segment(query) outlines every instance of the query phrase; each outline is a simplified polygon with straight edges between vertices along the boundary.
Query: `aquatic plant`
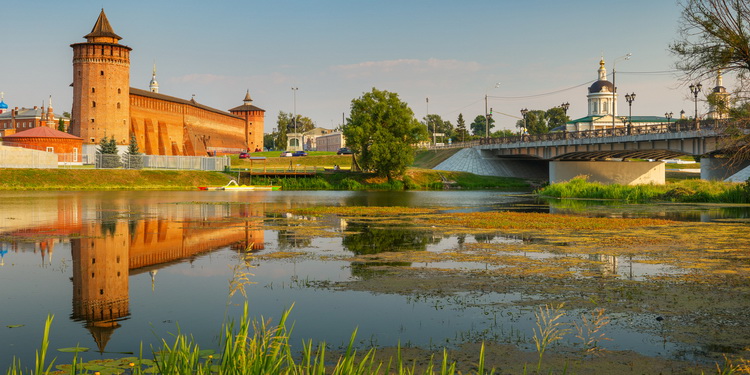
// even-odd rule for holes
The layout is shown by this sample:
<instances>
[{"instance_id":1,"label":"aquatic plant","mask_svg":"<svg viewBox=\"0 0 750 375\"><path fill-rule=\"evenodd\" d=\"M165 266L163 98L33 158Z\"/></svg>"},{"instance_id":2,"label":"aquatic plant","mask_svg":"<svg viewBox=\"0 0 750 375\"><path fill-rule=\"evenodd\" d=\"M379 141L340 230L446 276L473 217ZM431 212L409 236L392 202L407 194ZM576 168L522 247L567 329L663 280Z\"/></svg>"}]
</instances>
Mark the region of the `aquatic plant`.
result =
<instances>
[{"instance_id":1,"label":"aquatic plant","mask_svg":"<svg viewBox=\"0 0 750 375\"><path fill-rule=\"evenodd\" d=\"M553 343L562 339L566 334L570 332L570 329L566 328L566 324L559 321L566 313L562 310L564 304L554 305L555 306L547 305L543 307L539 307L539 311L535 313L537 328L532 329L534 333L533 340L539 355L536 372L540 372L543 355L547 348Z\"/></svg>"},{"instance_id":2,"label":"aquatic plant","mask_svg":"<svg viewBox=\"0 0 750 375\"><path fill-rule=\"evenodd\" d=\"M574 326L577 332L576 337L580 339L582 343L582 347L584 354L599 355L605 350L599 346L599 341L608 341L612 339L607 338L602 330L610 321L609 317L604 314L605 309L601 308L597 308L591 312L590 318L585 314L581 314L581 323L575 322Z\"/></svg>"}]
</instances>

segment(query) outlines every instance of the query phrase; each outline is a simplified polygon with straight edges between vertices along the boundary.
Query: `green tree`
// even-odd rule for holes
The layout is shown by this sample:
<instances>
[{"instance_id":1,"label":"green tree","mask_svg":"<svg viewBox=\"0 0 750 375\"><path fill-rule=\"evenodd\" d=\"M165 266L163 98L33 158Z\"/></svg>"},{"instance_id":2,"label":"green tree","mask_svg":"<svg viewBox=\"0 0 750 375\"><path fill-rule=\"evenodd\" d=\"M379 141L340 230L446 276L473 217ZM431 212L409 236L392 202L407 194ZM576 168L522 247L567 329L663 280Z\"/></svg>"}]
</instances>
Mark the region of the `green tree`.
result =
<instances>
[{"instance_id":1,"label":"green tree","mask_svg":"<svg viewBox=\"0 0 750 375\"><path fill-rule=\"evenodd\" d=\"M139 147L135 135L131 135L130 142L127 149L125 153L122 157L122 162L127 168L132 169L143 169L143 157L139 151Z\"/></svg>"},{"instance_id":2,"label":"green tree","mask_svg":"<svg viewBox=\"0 0 750 375\"><path fill-rule=\"evenodd\" d=\"M65 126L65 122L63 118L60 118L58 122L57 130L64 132L66 131Z\"/></svg>"},{"instance_id":3,"label":"green tree","mask_svg":"<svg viewBox=\"0 0 750 375\"><path fill-rule=\"evenodd\" d=\"M448 138L452 138L456 135L452 124L448 121L443 120L440 115L434 114L428 114L423 120L423 125L424 123L429 136L432 140L432 133L441 133L445 135L441 137L436 137L436 142L446 142Z\"/></svg>"},{"instance_id":4,"label":"green tree","mask_svg":"<svg viewBox=\"0 0 750 375\"><path fill-rule=\"evenodd\" d=\"M516 122L516 127L520 129L525 129L528 134L543 134L548 132L549 128L547 124L546 112L541 110L530 110L525 114L525 119L521 119Z\"/></svg>"},{"instance_id":5,"label":"green tree","mask_svg":"<svg viewBox=\"0 0 750 375\"><path fill-rule=\"evenodd\" d=\"M269 150L275 150L276 148L277 143L276 142L278 137L278 133L279 132L275 131L271 133L265 133L263 139L263 143L265 148Z\"/></svg>"},{"instance_id":6,"label":"green tree","mask_svg":"<svg viewBox=\"0 0 750 375\"><path fill-rule=\"evenodd\" d=\"M398 176L402 176L407 166L412 163L414 156L414 144L427 139L427 134L424 126L417 121L408 105L400 100L397 94L373 88L371 92L364 93L362 97L352 100L349 117L343 129L347 144L354 152L360 167L364 170L374 170L378 175L387 177L389 181Z\"/></svg>"},{"instance_id":7,"label":"green tree","mask_svg":"<svg viewBox=\"0 0 750 375\"><path fill-rule=\"evenodd\" d=\"M463 117L462 113L459 113L456 124L456 133L457 141L459 140L462 142L466 141L466 139L468 136L468 132L466 127L466 123Z\"/></svg>"},{"instance_id":8,"label":"green tree","mask_svg":"<svg viewBox=\"0 0 750 375\"><path fill-rule=\"evenodd\" d=\"M102 168L117 168L121 166L120 158L118 155L118 151L116 141L113 136L111 139L105 136L100 140L99 147L97 150L99 161L98 166Z\"/></svg>"},{"instance_id":9,"label":"green tree","mask_svg":"<svg viewBox=\"0 0 750 375\"><path fill-rule=\"evenodd\" d=\"M566 123L571 120L566 114L565 110L560 107L554 107L547 110L545 114L548 129L551 130L558 127L566 125Z\"/></svg>"},{"instance_id":10,"label":"green tree","mask_svg":"<svg viewBox=\"0 0 750 375\"><path fill-rule=\"evenodd\" d=\"M483 137L486 135L487 128L487 124L485 118L485 116L481 115L477 115L474 120L470 125L471 133L476 136ZM494 126L494 119L491 117L489 117L489 132L491 133Z\"/></svg>"}]
</instances>

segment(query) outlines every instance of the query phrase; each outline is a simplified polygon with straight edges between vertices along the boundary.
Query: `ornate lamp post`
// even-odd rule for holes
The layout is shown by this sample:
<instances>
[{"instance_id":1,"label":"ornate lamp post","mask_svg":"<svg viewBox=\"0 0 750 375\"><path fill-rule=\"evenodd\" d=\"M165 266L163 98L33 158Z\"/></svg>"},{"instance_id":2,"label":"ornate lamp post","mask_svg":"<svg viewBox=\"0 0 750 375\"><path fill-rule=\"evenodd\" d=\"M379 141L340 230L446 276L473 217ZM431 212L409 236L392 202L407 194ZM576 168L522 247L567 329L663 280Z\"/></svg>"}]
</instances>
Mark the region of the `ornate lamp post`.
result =
<instances>
[{"instance_id":1,"label":"ornate lamp post","mask_svg":"<svg viewBox=\"0 0 750 375\"><path fill-rule=\"evenodd\" d=\"M565 102L560 105L560 106L564 111L564 116L565 116L564 120L568 120L567 119L567 111L569 108L570 104L569 102ZM564 134L564 138L567 138L567 121L565 121L564 127L563 130Z\"/></svg>"},{"instance_id":2,"label":"ornate lamp post","mask_svg":"<svg viewBox=\"0 0 750 375\"><path fill-rule=\"evenodd\" d=\"M697 108L697 100L698 94L701 90L702 89L702 85L703 84L700 83L696 84L690 84L689 88L691 92L694 96L695 108L695 118L696 130L699 129L698 115Z\"/></svg>"},{"instance_id":3,"label":"ornate lamp post","mask_svg":"<svg viewBox=\"0 0 750 375\"><path fill-rule=\"evenodd\" d=\"M525 109L521 109L520 111L523 117L524 122L524 126L521 132L522 138L523 140L523 137L526 131L527 123L526 124L527 119L526 116L528 112L528 109L524 108Z\"/></svg>"},{"instance_id":4,"label":"ornate lamp post","mask_svg":"<svg viewBox=\"0 0 750 375\"><path fill-rule=\"evenodd\" d=\"M670 121L673 116L673 113L671 112L666 112L664 116L667 118L668 127L668 129L670 125Z\"/></svg>"},{"instance_id":5,"label":"ornate lamp post","mask_svg":"<svg viewBox=\"0 0 750 375\"><path fill-rule=\"evenodd\" d=\"M630 135L631 134L632 124L632 104L635 99L636 95L635 93L630 93L632 94L626 94L625 97L629 105L629 117L627 130L627 134Z\"/></svg>"}]
</instances>

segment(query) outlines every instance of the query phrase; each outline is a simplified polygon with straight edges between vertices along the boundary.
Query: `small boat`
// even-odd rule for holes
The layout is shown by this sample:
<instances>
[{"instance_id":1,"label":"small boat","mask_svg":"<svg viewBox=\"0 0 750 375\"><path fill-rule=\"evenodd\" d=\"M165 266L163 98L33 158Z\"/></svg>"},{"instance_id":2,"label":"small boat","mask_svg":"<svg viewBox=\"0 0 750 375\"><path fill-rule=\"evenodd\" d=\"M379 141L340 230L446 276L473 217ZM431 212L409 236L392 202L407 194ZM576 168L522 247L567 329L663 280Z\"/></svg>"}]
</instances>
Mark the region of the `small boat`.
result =
<instances>
[{"instance_id":1,"label":"small boat","mask_svg":"<svg viewBox=\"0 0 750 375\"><path fill-rule=\"evenodd\" d=\"M242 191L276 191L281 190L281 186L265 185L239 185L235 180L231 180L227 185L219 187L198 187L199 190L219 190Z\"/></svg>"}]
</instances>

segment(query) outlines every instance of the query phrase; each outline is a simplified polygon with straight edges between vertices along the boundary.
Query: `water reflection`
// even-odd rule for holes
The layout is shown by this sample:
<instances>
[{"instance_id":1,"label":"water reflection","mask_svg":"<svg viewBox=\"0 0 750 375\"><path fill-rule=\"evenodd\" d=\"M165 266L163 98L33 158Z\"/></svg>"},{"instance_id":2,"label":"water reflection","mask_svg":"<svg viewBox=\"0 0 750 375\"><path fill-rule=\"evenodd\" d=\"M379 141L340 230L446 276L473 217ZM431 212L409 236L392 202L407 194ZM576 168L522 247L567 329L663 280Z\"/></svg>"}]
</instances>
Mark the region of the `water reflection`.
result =
<instances>
[{"instance_id":1,"label":"water reflection","mask_svg":"<svg viewBox=\"0 0 750 375\"><path fill-rule=\"evenodd\" d=\"M582 215L594 217L643 218L657 218L677 221L710 222L722 221L727 222L746 222L750 217L750 205L728 205L706 204L672 203L630 204L626 205L618 201L592 200L566 199L559 200L553 199L546 199L549 206L549 212L553 214L565 214Z\"/></svg>"},{"instance_id":2,"label":"water reflection","mask_svg":"<svg viewBox=\"0 0 750 375\"><path fill-rule=\"evenodd\" d=\"M431 232L418 230L408 226L404 227L376 225L364 222L349 222L342 241L344 248L358 255L371 254L386 252L415 251L425 251L428 244L439 243L440 239L433 236Z\"/></svg>"},{"instance_id":3,"label":"water reflection","mask_svg":"<svg viewBox=\"0 0 750 375\"><path fill-rule=\"evenodd\" d=\"M165 205L156 200L144 205L132 205L129 199L99 200L83 200L77 195L71 199L40 200L35 204L26 201L22 210L10 203L0 213L6 217L0 235L8 240L2 243L3 262L6 253L32 252L41 254L42 266L51 264L55 246L68 243L71 251L72 265L72 320L83 322L86 329L90 332L100 351L104 351L111 337L122 321L130 318L129 276L148 272L155 284L158 269L177 262L190 259L200 254L227 247L240 251L256 251L264 249L264 232L262 228L264 205L211 204Z\"/></svg>"}]
</instances>

